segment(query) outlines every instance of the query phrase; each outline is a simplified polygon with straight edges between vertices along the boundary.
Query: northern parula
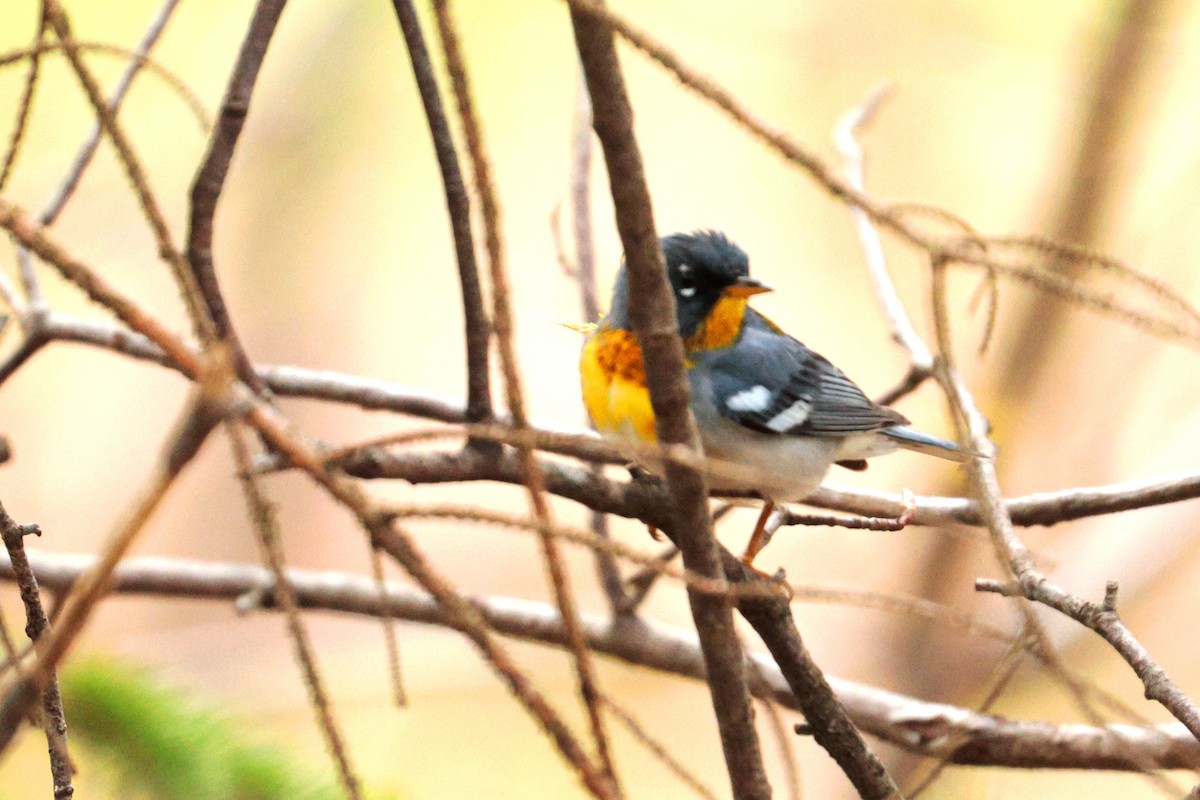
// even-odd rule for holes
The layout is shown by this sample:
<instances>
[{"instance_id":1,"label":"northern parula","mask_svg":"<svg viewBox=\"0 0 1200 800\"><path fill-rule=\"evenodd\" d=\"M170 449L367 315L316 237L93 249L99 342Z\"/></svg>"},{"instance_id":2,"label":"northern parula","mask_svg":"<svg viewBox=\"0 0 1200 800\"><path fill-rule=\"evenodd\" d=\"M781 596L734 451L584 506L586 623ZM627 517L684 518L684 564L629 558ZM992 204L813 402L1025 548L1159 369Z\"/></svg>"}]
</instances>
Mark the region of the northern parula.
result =
<instances>
[{"instance_id":1,"label":"northern parula","mask_svg":"<svg viewBox=\"0 0 1200 800\"><path fill-rule=\"evenodd\" d=\"M748 298L771 289L749 275L748 256L719 231L701 231L665 237L660 242L673 292L691 392L691 403L706 457L727 467L710 473L710 486L716 490L751 491L767 501L742 560L749 564L763 544L763 530L774 504L801 500L816 490L832 464L865 470L866 459L905 448L961 462L968 454L954 443L912 430L903 414L871 401L843 372L749 306ZM592 423L603 437L617 441L656 442L655 420L646 385L641 351L628 314L629 281L623 264L615 282L610 309L585 341L580 364L583 399Z\"/></svg>"}]
</instances>

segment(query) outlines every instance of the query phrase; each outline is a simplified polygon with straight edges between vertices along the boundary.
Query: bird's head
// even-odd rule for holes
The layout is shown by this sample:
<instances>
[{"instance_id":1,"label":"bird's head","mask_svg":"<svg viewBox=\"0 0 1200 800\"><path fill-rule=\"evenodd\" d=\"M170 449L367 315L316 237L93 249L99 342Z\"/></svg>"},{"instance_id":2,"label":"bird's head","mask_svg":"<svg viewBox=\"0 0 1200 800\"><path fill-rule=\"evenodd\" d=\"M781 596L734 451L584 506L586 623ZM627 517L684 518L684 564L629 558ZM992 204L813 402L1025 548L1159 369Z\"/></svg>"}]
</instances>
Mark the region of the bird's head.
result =
<instances>
[{"instance_id":1,"label":"bird's head","mask_svg":"<svg viewBox=\"0 0 1200 800\"><path fill-rule=\"evenodd\" d=\"M670 283L674 294L681 336L687 338L693 334L723 298L744 298L770 291L769 287L750 277L747 254L723 234L715 231L697 231L692 233L680 233L665 237L660 242ZM621 327L629 327L627 312L628 284L624 266L618 277L613 306L614 322Z\"/></svg>"}]
</instances>

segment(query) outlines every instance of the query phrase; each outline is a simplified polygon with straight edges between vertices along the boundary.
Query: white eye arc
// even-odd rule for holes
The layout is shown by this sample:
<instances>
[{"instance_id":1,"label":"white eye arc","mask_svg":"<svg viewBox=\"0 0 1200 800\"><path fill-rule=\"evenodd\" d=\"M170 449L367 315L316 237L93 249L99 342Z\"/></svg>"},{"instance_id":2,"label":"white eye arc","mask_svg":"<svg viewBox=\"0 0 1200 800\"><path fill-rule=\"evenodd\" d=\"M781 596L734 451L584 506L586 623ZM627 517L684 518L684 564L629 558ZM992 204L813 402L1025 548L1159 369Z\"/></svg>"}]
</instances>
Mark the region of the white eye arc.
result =
<instances>
[{"instance_id":1,"label":"white eye arc","mask_svg":"<svg viewBox=\"0 0 1200 800\"><path fill-rule=\"evenodd\" d=\"M681 264L678 269L679 285L679 295L685 298L691 298L696 294L697 288L694 282L694 270L689 264Z\"/></svg>"}]
</instances>

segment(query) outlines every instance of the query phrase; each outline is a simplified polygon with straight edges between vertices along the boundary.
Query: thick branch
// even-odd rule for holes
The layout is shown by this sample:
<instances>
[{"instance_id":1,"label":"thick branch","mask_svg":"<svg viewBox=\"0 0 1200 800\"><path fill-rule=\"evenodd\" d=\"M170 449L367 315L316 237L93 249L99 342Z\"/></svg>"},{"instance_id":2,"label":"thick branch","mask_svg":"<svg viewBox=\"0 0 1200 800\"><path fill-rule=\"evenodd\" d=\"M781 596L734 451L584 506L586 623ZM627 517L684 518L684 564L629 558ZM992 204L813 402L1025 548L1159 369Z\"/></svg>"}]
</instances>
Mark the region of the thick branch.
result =
<instances>
[{"instance_id":1,"label":"thick branch","mask_svg":"<svg viewBox=\"0 0 1200 800\"><path fill-rule=\"evenodd\" d=\"M1200 769L1200 745L1180 724L1097 726L1014 721L943 704L931 703L834 677L828 678L858 727L917 754L949 759L951 763L1028 768L1097 769ZM274 580L267 569L255 566L148 557L125 559L114 574L111 589L114 593L234 602L246 596L261 598L261 604L274 610ZM455 627L453 616L423 592L399 582L386 585L386 609L377 586L370 578L335 572L288 569L287 574L300 607L373 617L385 612L397 618L418 623ZM695 634L647 620L624 620L613 626L608 616L584 615L581 619L590 648L634 665L693 679L703 679L703 661ZM477 611L498 633L562 647L567 642L557 610L548 604L511 598L476 599ZM51 591L63 592L94 564L94 557L33 552L27 554L40 584ZM764 654L753 657L778 703L794 710L799 706L774 661ZM0 579L13 580L12 564L0 554Z\"/></svg>"},{"instance_id":2,"label":"thick branch","mask_svg":"<svg viewBox=\"0 0 1200 800\"><path fill-rule=\"evenodd\" d=\"M688 406L689 391L685 375L683 345L678 335L673 301L667 282L640 155L634 138L630 106L617 58L611 29L596 19L571 11L577 46L593 108L593 125L603 147L630 286L629 312L641 349L660 443L681 444L699 451L698 434ZM740 647L727 600L698 593L689 588L689 600L705 656L708 681L735 799L770 798ZM708 514L706 481L699 471L667 462L666 476L673 537L689 570L703 577L721 579L722 569Z\"/></svg>"},{"instance_id":3,"label":"thick branch","mask_svg":"<svg viewBox=\"0 0 1200 800\"><path fill-rule=\"evenodd\" d=\"M1181 502L1200 498L1200 471L1128 482L1035 493L1003 500L1014 526L1050 526L1073 520ZM258 373L274 395L351 404L367 410L384 410L447 423L466 422L465 407L451 398L379 380L342 373L291 366L259 366ZM113 325L53 312L44 321L43 333L46 339L82 343L166 366L188 375L197 356L194 350L190 354L188 368L183 368L146 337ZM895 517L906 508L900 493L826 485L805 500L807 505L866 516ZM979 503L971 498L917 495L912 525L984 525ZM618 465L627 461L618 450L581 429L556 429L540 424L538 431L551 435L564 434L558 446L543 446L544 451ZM409 479L409 456L374 453L352 461L361 474L371 477ZM437 459L444 464L437 481L507 480L498 469L495 475L479 466L487 464L464 456L461 469L439 455ZM607 510L622 516L641 518L641 505L624 510L609 503ZM0 202L0 227L19 226L27 217L6 218ZM38 230L39 241L47 241Z\"/></svg>"}]
</instances>

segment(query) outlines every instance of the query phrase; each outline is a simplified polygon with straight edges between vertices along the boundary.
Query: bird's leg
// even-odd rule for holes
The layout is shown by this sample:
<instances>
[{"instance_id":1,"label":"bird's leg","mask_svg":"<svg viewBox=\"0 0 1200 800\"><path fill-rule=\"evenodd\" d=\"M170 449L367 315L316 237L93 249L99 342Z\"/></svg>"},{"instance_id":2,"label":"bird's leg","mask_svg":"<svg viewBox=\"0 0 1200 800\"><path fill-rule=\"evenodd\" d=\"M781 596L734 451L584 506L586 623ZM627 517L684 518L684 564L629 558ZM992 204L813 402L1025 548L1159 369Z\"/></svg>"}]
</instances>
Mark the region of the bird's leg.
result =
<instances>
[{"instance_id":1,"label":"bird's leg","mask_svg":"<svg viewBox=\"0 0 1200 800\"><path fill-rule=\"evenodd\" d=\"M775 507L774 501L766 500L752 534L740 559L747 568L754 569L753 561L756 556L766 544L766 526Z\"/></svg>"}]
</instances>

